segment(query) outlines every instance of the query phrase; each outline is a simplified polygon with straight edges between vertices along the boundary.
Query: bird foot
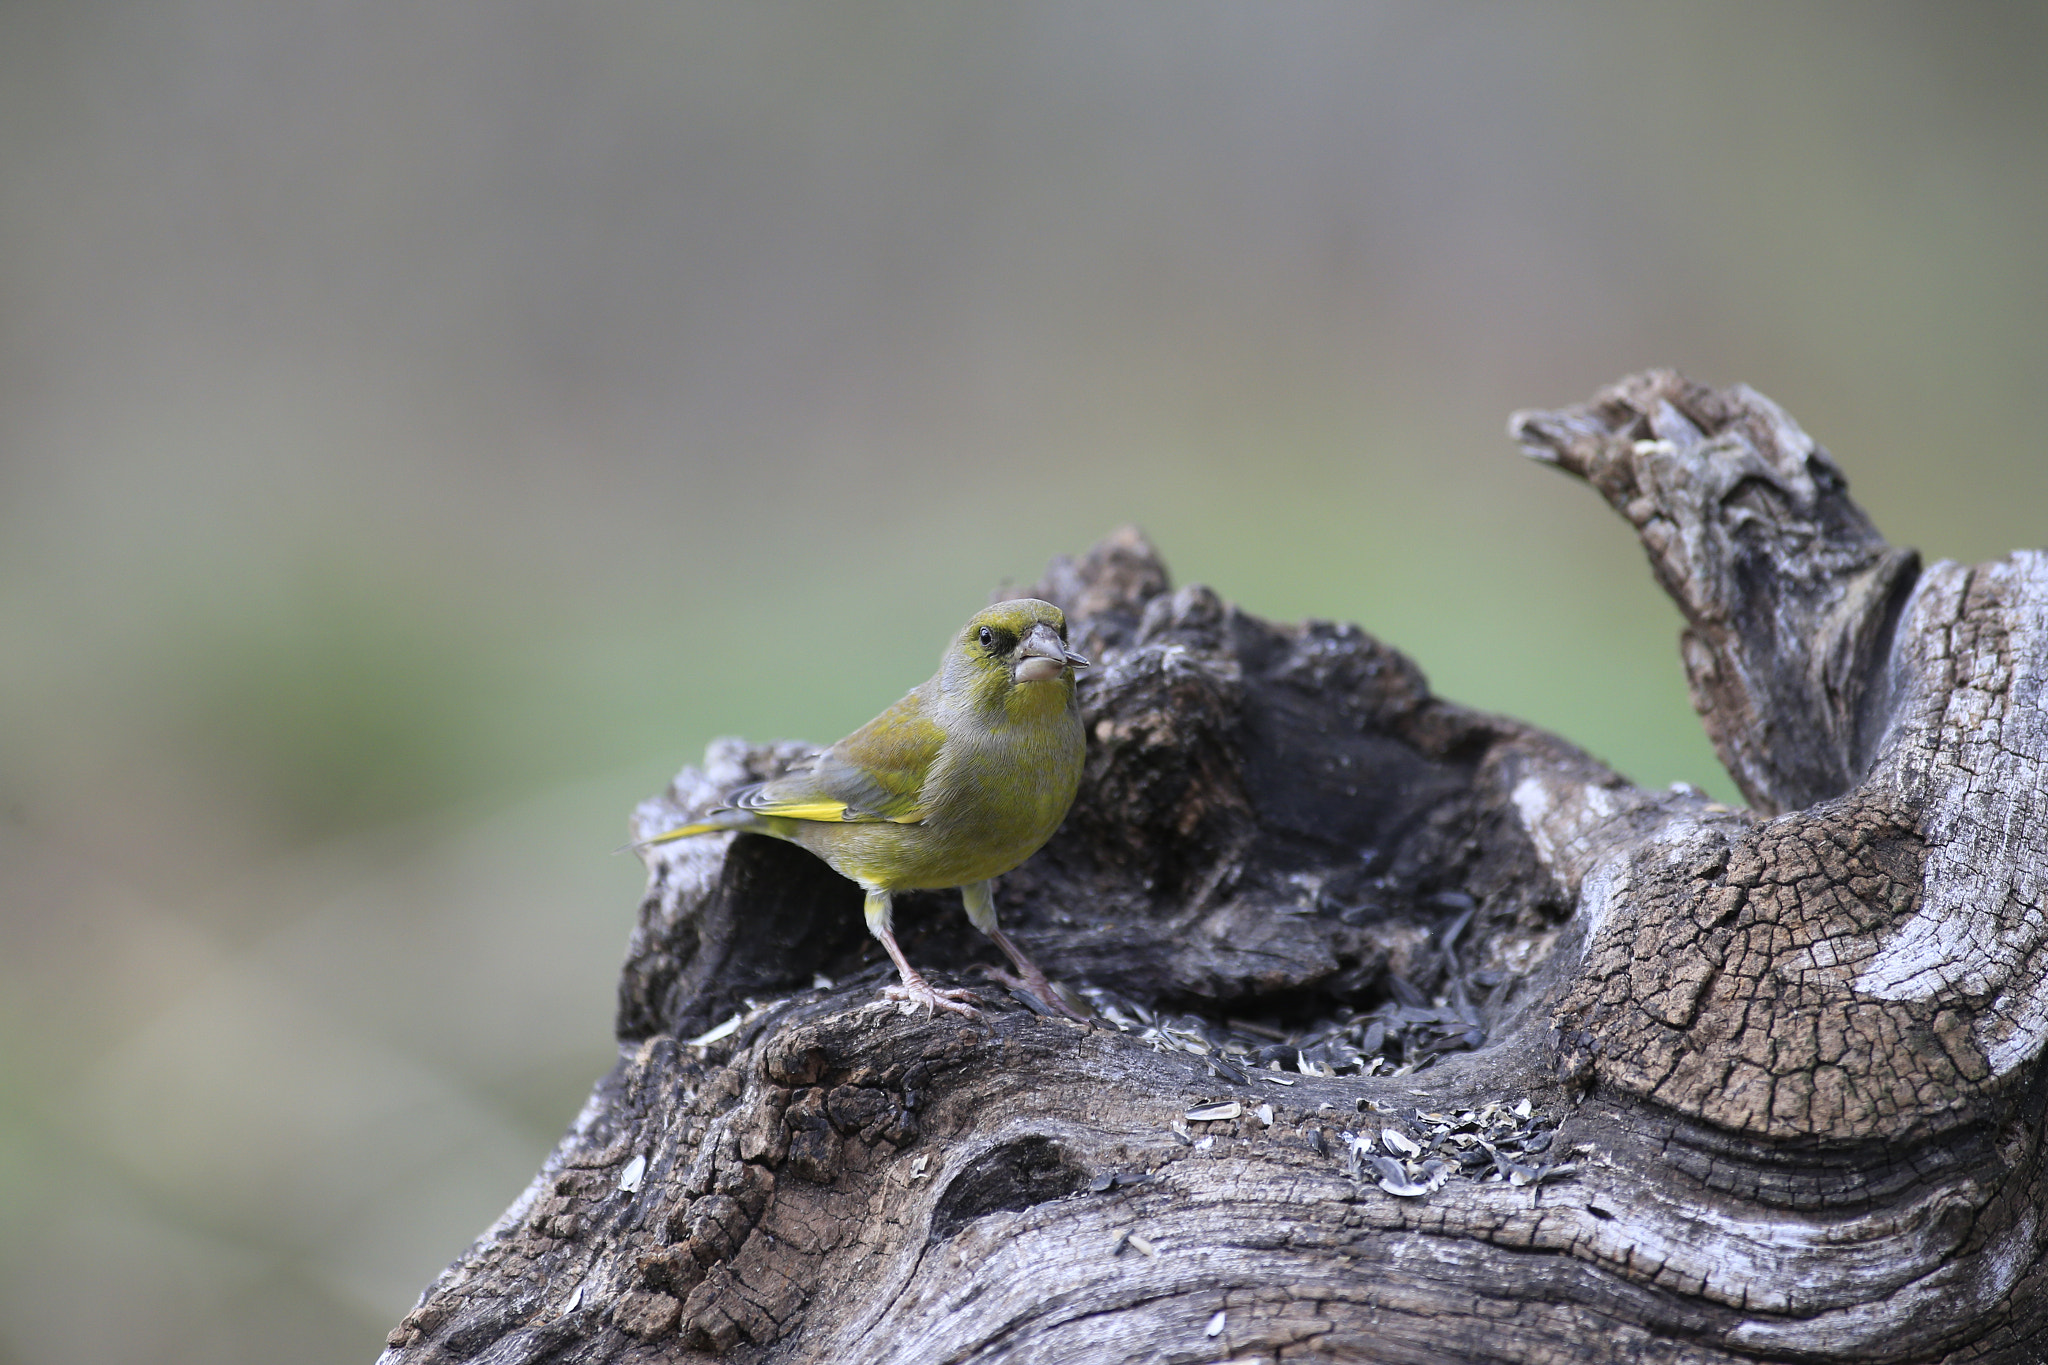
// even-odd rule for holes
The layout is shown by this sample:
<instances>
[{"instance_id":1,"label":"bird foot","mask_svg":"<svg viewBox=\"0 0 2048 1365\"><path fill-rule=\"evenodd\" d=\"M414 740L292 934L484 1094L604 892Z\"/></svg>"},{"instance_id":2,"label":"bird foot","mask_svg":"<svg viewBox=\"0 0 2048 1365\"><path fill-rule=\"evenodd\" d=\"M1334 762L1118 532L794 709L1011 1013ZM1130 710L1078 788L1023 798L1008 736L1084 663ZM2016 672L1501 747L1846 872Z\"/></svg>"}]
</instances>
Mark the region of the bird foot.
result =
<instances>
[{"instance_id":1,"label":"bird foot","mask_svg":"<svg viewBox=\"0 0 2048 1365\"><path fill-rule=\"evenodd\" d=\"M979 1019L981 1013L969 1002L974 998L971 992L960 990L945 990L932 987L920 977L911 977L899 984L886 987L881 992L884 998L909 1003L913 1010L918 1006L924 1006L929 1017L939 1010L957 1013L969 1018Z\"/></svg>"},{"instance_id":2,"label":"bird foot","mask_svg":"<svg viewBox=\"0 0 2048 1365\"><path fill-rule=\"evenodd\" d=\"M996 967L983 967L983 974L1014 992L1023 993L1038 1001L1047 1009L1079 1022L1090 1023L1090 1017L1076 1008L1066 995L1056 987L1039 970L1015 975Z\"/></svg>"}]
</instances>

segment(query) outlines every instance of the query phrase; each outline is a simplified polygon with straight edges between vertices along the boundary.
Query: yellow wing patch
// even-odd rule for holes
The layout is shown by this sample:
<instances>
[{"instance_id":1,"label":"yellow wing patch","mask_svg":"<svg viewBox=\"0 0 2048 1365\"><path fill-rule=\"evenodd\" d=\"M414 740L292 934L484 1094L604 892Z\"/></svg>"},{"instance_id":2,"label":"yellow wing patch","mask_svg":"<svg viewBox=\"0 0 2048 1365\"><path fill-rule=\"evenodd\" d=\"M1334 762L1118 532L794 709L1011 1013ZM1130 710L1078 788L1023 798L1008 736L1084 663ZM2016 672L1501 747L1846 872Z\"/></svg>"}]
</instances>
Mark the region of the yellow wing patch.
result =
<instances>
[{"instance_id":1,"label":"yellow wing patch","mask_svg":"<svg viewBox=\"0 0 2048 1365\"><path fill-rule=\"evenodd\" d=\"M733 807L750 813L804 820L834 822L860 818L857 812L852 812L843 801L798 798L785 800L763 799L755 800Z\"/></svg>"},{"instance_id":2,"label":"yellow wing patch","mask_svg":"<svg viewBox=\"0 0 2048 1365\"><path fill-rule=\"evenodd\" d=\"M821 791L818 772L790 774L773 782L739 790L727 798L727 809L753 816L831 823L864 822L920 823L924 810L910 803L890 802L893 808L869 809L828 788ZM829 768L826 775L844 776ZM876 791L875 796L886 797L887 793Z\"/></svg>"}]
</instances>

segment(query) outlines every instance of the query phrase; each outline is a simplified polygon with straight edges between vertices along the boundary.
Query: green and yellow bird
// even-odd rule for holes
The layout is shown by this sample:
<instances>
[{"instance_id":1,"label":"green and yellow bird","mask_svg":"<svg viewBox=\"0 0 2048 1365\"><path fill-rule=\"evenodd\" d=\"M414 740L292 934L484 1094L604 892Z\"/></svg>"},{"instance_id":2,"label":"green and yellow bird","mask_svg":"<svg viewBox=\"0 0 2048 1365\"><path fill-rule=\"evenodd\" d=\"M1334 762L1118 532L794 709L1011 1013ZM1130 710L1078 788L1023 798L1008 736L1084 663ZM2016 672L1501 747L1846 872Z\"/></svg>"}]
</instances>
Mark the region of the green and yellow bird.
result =
<instances>
[{"instance_id":1,"label":"green and yellow bird","mask_svg":"<svg viewBox=\"0 0 2048 1365\"><path fill-rule=\"evenodd\" d=\"M1039 599L997 603L974 616L951 643L936 674L864 726L784 776L733 792L710 817L645 840L648 845L713 831L750 831L797 843L864 888L867 926L889 954L902 980L885 996L974 1016L967 992L934 989L907 961L892 932L892 896L903 891L959 887L969 920L1007 954L1023 984L1049 1005L1073 1015L1038 968L1000 927L993 899L993 879L1019 865L1049 840L1076 797L1086 752L1074 674L1089 662L1068 648L1066 619L1057 607Z\"/></svg>"}]
</instances>

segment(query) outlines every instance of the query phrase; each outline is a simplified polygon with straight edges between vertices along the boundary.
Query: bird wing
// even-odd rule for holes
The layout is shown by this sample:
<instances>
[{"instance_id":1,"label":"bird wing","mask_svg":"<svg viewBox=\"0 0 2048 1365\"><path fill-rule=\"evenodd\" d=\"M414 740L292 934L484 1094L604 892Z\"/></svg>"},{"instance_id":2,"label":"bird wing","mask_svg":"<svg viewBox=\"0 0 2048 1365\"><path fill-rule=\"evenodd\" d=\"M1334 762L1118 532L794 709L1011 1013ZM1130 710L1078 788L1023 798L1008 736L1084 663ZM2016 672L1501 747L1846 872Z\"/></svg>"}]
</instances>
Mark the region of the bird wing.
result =
<instances>
[{"instance_id":1,"label":"bird wing","mask_svg":"<svg viewBox=\"0 0 2048 1365\"><path fill-rule=\"evenodd\" d=\"M944 740L944 730L927 715L918 692L912 693L851 735L822 752L809 768L734 793L726 802L731 808L757 814L815 821L919 823L927 814L922 796L926 778Z\"/></svg>"}]
</instances>

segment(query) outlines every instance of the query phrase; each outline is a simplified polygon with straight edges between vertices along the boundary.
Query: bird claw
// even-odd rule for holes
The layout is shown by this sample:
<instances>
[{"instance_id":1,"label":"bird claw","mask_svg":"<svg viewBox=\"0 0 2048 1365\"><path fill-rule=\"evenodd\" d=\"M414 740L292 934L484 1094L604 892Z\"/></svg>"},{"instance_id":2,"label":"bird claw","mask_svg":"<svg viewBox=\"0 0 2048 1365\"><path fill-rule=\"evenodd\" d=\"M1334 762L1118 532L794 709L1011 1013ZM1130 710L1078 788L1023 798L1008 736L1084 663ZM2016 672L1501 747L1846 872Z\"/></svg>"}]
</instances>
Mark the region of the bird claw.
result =
<instances>
[{"instance_id":1,"label":"bird claw","mask_svg":"<svg viewBox=\"0 0 2048 1365\"><path fill-rule=\"evenodd\" d=\"M919 978L883 988L882 995L887 999L906 1002L914 1008L922 1004L929 1018L940 1010L956 1013L972 1019L980 1019L980 1011L968 1002L974 998L971 992L963 990L944 990L933 987Z\"/></svg>"},{"instance_id":2,"label":"bird claw","mask_svg":"<svg viewBox=\"0 0 2048 1365\"><path fill-rule=\"evenodd\" d=\"M1081 1012L1041 973L1026 975L1014 975L1000 968L983 966L983 974L1013 992L1025 995L1045 1007L1035 1012L1047 1015L1055 1013L1081 1023L1090 1023L1089 1017Z\"/></svg>"}]
</instances>

